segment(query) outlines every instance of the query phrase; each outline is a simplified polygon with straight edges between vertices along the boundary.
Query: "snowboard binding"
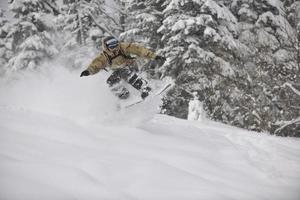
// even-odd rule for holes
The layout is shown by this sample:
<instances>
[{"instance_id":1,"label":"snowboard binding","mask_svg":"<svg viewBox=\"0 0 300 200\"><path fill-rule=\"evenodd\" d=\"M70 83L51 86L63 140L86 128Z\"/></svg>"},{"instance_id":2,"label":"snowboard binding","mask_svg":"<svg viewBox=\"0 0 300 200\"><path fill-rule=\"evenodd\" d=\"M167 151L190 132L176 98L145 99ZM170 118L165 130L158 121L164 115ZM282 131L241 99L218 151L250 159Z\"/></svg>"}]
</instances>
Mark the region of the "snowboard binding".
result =
<instances>
[{"instance_id":1,"label":"snowboard binding","mask_svg":"<svg viewBox=\"0 0 300 200\"><path fill-rule=\"evenodd\" d=\"M113 88L112 89L113 93L121 99L126 99L129 97L130 93L128 89L121 85L120 86L120 82L123 80L128 83L136 89L140 91L141 93L141 98L144 99L148 96L151 89L148 85L148 82L144 79L136 74L137 73L129 68L131 67L126 67L115 70L107 80L108 85Z\"/></svg>"}]
</instances>

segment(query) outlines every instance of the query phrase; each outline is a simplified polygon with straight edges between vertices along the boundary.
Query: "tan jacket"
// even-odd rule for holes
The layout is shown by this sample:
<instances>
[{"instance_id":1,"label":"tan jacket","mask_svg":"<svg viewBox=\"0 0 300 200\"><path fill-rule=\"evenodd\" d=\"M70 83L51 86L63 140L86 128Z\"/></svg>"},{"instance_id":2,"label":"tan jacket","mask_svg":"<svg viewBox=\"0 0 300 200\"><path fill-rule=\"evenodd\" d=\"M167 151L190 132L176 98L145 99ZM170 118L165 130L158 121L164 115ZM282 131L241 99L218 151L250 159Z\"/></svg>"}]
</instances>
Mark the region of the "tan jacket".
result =
<instances>
[{"instance_id":1,"label":"tan jacket","mask_svg":"<svg viewBox=\"0 0 300 200\"><path fill-rule=\"evenodd\" d=\"M125 43L120 43L118 48L115 49L117 50L112 51L108 50L104 45L103 48L104 50L91 62L87 70L91 73L89 74L94 74L98 72L108 66L112 68L112 69L116 69L129 65L133 64L135 62L133 59L127 58L128 56L133 55L144 58L149 59L153 59L157 56L156 55L155 53L146 48L133 43L127 43L123 42ZM110 64L109 61L108 54L110 58L115 57ZM122 51L124 52L122 53L126 55L126 57L122 56L122 54L118 51ZM116 57L114 56L119 55Z\"/></svg>"}]
</instances>

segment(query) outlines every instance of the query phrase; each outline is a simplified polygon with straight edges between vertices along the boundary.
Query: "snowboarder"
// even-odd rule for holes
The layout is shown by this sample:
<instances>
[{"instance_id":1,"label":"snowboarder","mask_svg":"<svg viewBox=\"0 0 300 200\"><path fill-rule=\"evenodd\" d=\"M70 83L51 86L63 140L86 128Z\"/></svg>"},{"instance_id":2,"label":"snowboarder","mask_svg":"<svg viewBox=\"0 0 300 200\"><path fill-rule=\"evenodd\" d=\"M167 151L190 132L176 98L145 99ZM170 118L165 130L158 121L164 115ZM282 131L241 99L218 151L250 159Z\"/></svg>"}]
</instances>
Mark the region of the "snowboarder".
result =
<instances>
[{"instance_id":1,"label":"snowboarder","mask_svg":"<svg viewBox=\"0 0 300 200\"><path fill-rule=\"evenodd\" d=\"M143 99L148 96L151 89L147 84L147 81L137 75L138 68L136 61L135 62L136 57L132 57L131 55L148 59L152 59L158 61L164 62L166 59L165 57L157 55L153 52L148 49L133 43L120 42L114 37L110 36L103 39L102 46L103 46L103 50L90 64L87 69L82 72L80 77L92 75L97 73L108 66L114 71L109 77L106 82L112 89L120 99L126 99L129 95L129 91L124 87L115 87L123 80L125 81L141 92L141 96Z\"/></svg>"}]
</instances>

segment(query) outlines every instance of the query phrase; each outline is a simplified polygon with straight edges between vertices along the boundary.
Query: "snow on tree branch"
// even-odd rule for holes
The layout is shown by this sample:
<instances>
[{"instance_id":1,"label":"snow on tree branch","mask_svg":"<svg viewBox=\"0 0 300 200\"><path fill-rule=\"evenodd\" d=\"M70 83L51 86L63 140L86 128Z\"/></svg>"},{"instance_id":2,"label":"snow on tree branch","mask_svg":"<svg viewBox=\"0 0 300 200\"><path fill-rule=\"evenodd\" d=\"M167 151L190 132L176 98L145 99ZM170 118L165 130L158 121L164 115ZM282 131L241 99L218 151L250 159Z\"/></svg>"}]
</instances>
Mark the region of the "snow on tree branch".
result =
<instances>
[{"instance_id":1,"label":"snow on tree branch","mask_svg":"<svg viewBox=\"0 0 300 200\"><path fill-rule=\"evenodd\" d=\"M95 17L91 14L90 15L96 26L102 30L104 32L106 32L110 34L111 35L115 35L113 33L106 28L101 25L96 21Z\"/></svg>"},{"instance_id":2,"label":"snow on tree branch","mask_svg":"<svg viewBox=\"0 0 300 200\"><path fill-rule=\"evenodd\" d=\"M299 117L295 119L287 122L282 126L276 130L275 131L274 133L277 135L279 132L288 126L292 125L293 124L300 124L300 117Z\"/></svg>"},{"instance_id":3,"label":"snow on tree branch","mask_svg":"<svg viewBox=\"0 0 300 200\"><path fill-rule=\"evenodd\" d=\"M296 89L296 88L292 86L292 84L286 82L286 83L283 84L283 87L290 87L288 88L292 89L293 92L299 96L300 96L300 91Z\"/></svg>"}]
</instances>

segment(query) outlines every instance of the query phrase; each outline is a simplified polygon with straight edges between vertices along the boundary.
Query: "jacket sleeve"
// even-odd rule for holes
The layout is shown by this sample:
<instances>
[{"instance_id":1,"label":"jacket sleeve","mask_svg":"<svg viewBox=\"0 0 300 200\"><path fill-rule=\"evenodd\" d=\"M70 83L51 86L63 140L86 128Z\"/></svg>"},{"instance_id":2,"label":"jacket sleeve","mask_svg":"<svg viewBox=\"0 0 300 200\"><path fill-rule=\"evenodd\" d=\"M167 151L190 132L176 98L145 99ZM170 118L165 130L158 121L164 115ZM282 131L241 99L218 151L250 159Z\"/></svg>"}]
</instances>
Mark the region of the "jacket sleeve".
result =
<instances>
[{"instance_id":1,"label":"jacket sleeve","mask_svg":"<svg viewBox=\"0 0 300 200\"><path fill-rule=\"evenodd\" d=\"M105 68L107 63L107 59L105 55L103 53L99 53L101 54L97 56L89 65L87 69L91 74L95 74L99 72L100 70Z\"/></svg>"},{"instance_id":2,"label":"jacket sleeve","mask_svg":"<svg viewBox=\"0 0 300 200\"><path fill-rule=\"evenodd\" d=\"M124 51L125 54L133 54L140 57L148 59L154 59L156 56L156 54L150 50L146 48L133 43L121 43L121 47Z\"/></svg>"}]
</instances>

